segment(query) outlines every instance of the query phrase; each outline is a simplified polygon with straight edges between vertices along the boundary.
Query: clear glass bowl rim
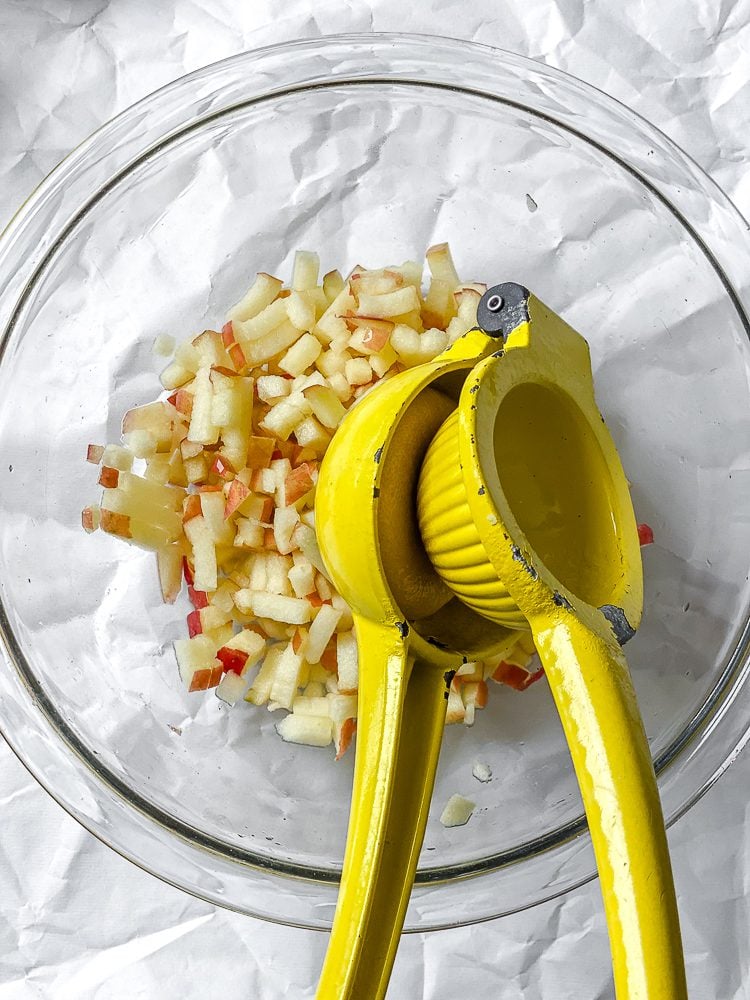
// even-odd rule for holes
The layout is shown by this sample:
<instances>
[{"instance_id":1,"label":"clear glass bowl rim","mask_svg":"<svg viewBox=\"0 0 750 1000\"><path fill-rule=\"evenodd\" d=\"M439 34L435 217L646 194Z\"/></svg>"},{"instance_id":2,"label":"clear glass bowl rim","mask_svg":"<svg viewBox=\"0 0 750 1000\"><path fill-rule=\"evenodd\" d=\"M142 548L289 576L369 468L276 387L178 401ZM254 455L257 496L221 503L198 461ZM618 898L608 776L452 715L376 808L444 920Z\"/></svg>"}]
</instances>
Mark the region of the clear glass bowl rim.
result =
<instances>
[{"instance_id":1,"label":"clear glass bowl rim","mask_svg":"<svg viewBox=\"0 0 750 1000\"><path fill-rule=\"evenodd\" d=\"M0 240L0 362L33 282L84 211L146 156L156 155L180 134L238 106L321 87L397 83L450 89L512 105L579 135L585 118L585 140L625 168L668 206L713 264L748 331L747 283L750 267L748 225L720 188L670 139L622 104L571 76L518 55L470 42L424 35L372 34L333 36L285 43L236 55L189 74L144 98L101 127L66 157L19 209ZM143 869L203 899L269 920L319 929L329 928L336 897L336 872L267 867L167 819L166 823L63 734L53 721L54 706L46 706L10 630L4 609L0 606L0 729L17 756L57 802L95 836ZM425 869L415 887L405 929L422 931L492 919L555 897L596 876L583 817L542 841L531 841L481 870ZM748 740L750 723L739 696L747 682L750 627L747 619L738 634L735 650L702 709L656 764L661 777L677 764L690 776L691 791L664 805L669 825L686 812L726 769ZM608 146L597 139L597 126L606 122ZM620 148L613 146L613 134L622 133Z\"/></svg>"}]
</instances>

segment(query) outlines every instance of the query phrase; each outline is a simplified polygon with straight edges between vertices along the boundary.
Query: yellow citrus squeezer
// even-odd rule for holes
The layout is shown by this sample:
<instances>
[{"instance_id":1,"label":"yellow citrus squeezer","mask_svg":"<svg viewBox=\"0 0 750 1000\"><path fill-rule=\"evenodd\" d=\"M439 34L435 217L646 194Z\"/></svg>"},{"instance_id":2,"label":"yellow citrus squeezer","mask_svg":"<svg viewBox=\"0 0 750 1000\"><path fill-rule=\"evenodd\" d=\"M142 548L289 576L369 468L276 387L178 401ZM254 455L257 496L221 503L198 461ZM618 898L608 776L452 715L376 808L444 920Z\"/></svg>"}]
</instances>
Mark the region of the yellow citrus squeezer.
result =
<instances>
[{"instance_id":1,"label":"yellow citrus squeezer","mask_svg":"<svg viewBox=\"0 0 750 1000\"><path fill-rule=\"evenodd\" d=\"M424 836L452 676L462 662L500 656L524 629L534 637L566 735L591 832L606 912L618 1000L683 1000L686 990L679 923L662 812L649 749L621 645L634 634L642 614L642 572L636 524L619 456L596 405L587 342L524 287L509 282L489 289L479 303L478 325L433 361L385 380L360 400L343 421L322 463L316 498L316 526L323 557L337 587L353 609L359 656L358 729L352 807L337 910L317 995L319 1000L378 1000L385 995Z\"/></svg>"}]
</instances>

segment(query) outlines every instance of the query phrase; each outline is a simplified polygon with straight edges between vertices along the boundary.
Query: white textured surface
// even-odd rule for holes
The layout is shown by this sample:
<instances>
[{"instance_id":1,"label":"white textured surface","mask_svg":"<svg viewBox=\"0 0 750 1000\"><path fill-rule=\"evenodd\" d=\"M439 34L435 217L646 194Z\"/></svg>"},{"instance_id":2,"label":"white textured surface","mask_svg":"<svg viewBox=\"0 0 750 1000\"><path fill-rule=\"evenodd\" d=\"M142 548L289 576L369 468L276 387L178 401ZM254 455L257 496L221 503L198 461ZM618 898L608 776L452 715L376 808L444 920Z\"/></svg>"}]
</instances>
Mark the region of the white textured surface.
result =
<instances>
[{"instance_id":1,"label":"white textured surface","mask_svg":"<svg viewBox=\"0 0 750 1000\"><path fill-rule=\"evenodd\" d=\"M218 0L31 2L0 2L0 222L5 221L38 181L76 143L113 114L160 85L202 65L241 50L291 38L351 30L404 30L442 33L502 46L567 70L629 104L675 139L729 192L745 215L750 214L749 128L750 0L649 4L559 0L555 3L436 0L429 7L387 0L313 4L290 0L282 7L263 0L244 4ZM145 875L93 839L46 796L3 744L0 748L0 999L110 1000L196 996L266 1000L312 996L326 941L323 935L273 926L212 908ZM548 905L478 927L403 939L389 996L396 1000L445 1000L460 995L553 1000L612 998L606 935L596 884ZM693 1000L750 998L750 855L749 760L747 753L671 833Z\"/></svg>"}]
</instances>

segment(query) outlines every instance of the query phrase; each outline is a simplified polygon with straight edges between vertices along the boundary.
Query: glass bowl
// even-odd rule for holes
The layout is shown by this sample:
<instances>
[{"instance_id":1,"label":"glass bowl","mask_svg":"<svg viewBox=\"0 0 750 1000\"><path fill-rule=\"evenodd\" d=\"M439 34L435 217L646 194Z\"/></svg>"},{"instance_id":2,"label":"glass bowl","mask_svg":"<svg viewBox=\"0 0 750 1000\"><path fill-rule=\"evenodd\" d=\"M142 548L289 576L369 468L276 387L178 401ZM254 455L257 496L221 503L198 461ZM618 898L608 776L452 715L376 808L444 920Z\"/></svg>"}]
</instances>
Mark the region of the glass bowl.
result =
<instances>
[{"instance_id":1,"label":"glass bowl","mask_svg":"<svg viewBox=\"0 0 750 1000\"><path fill-rule=\"evenodd\" d=\"M646 609L643 627L627 650L654 755L666 814L674 822L716 778L747 739L748 561L750 534L748 293L750 241L746 225L721 191L671 142L624 107L570 77L517 56L472 44L428 37L367 35L323 38L243 54L185 77L125 111L74 151L25 203L0 245L0 600L4 653L0 678L2 731L19 756L57 801L102 840L144 868L200 897L264 918L324 929L331 923L347 821L353 755L335 765L330 752L283 744L273 730L277 716L243 703L229 711L212 695L187 695L179 680L170 640L184 635L186 604L162 605L152 556L105 535L83 536L79 510L97 497L94 468L84 462L86 443L118 439L122 411L160 392L151 343L160 332L185 337L217 325L258 268L288 276L296 248L318 249L325 268L401 261L446 238L465 279L522 281L589 339L598 397L630 478L638 519L652 525L657 542L644 550ZM447 729L432 809L406 929L421 930L478 921L532 905L590 879L595 867L569 758L548 690L542 683L522 694L498 687L473 728ZM456 791L475 799L478 808L467 826L444 830L438 819L445 800ZM494 778L481 785L470 774L475 760L490 764Z\"/></svg>"}]
</instances>

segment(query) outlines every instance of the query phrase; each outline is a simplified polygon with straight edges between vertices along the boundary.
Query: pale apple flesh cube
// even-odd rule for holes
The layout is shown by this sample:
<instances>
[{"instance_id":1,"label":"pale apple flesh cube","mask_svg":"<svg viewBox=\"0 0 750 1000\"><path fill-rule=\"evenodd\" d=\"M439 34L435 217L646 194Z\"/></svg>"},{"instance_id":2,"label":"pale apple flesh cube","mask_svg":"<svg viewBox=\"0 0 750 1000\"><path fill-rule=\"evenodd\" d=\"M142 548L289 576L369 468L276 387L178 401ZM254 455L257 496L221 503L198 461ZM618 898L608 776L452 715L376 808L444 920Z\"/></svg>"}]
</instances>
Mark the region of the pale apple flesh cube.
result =
<instances>
[{"instance_id":1,"label":"pale apple flesh cube","mask_svg":"<svg viewBox=\"0 0 750 1000\"><path fill-rule=\"evenodd\" d=\"M227 368L231 368L231 360L222 339L221 333L211 330L206 330L192 340L192 345L197 352L198 362L198 368L203 367L221 366Z\"/></svg>"},{"instance_id":2,"label":"pale apple flesh cube","mask_svg":"<svg viewBox=\"0 0 750 1000\"><path fill-rule=\"evenodd\" d=\"M426 260L431 273L434 278L446 283L454 288L461 283L454 264L448 243L443 242L430 247L426 252Z\"/></svg>"},{"instance_id":3,"label":"pale apple flesh cube","mask_svg":"<svg viewBox=\"0 0 750 1000\"><path fill-rule=\"evenodd\" d=\"M122 430L123 434L138 430L146 430L151 432L157 443L158 450L165 450L171 446L173 423L178 414L173 406L165 401L159 401L147 404L129 409L124 415L122 423Z\"/></svg>"},{"instance_id":4,"label":"pale apple flesh cube","mask_svg":"<svg viewBox=\"0 0 750 1000\"><path fill-rule=\"evenodd\" d=\"M135 429L122 435L123 443L133 454L137 458L148 458L156 453L158 445L158 441L151 431L144 429Z\"/></svg>"},{"instance_id":5,"label":"pale apple flesh cube","mask_svg":"<svg viewBox=\"0 0 750 1000\"><path fill-rule=\"evenodd\" d=\"M303 333L293 346L289 349L279 362L279 368L293 376L299 376L316 361L323 350L319 340L310 333Z\"/></svg>"},{"instance_id":6,"label":"pale apple flesh cube","mask_svg":"<svg viewBox=\"0 0 750 1000\"><path fill-rule=\"evenodd\" d=\"M324 747L331 744L333 738L332 721L326 717L301 715L292 713L284 717L275 727L279 736L286 742L315 747Z\"/></svg>"},{"instance_id":7,"label":"pale apple flesh cube","mask_svg":"<svg viewBox=\"0 0 750 1000\"><path fill-rule=\"evenodd\" d=\"M341 274L338 270L333 270L326 273L323 278L322 285L323 291L328 302L329 303L333 302L337 296L341 293L345 286L344 280Z\"/></svg>"},{"instance_id":8,"label":"pale apple flesh cube","mask_svg":"<svg viewBox=\"0 0 750 1000\"><path fill-rule=\"evenodd\" d=\"M353 632L346 632L337 634L338 685L341 692L351 692L358 690L358 655L356 638Z\"/></svg>"},{"instance_id":9,"label":"pale apple flesh cube","mask_svg":"<svg viewBox=\"0 0 750 1000\"><path fill-rule=\"evenodd\" d=\"M309 663L318 663L328 643L336 631L337 626L342 616L342 610L324 604L318 611L310 627L305 650L305 657Z\"/></svg>"},{"instance_id":10,"label":"pale apple flesh cube","mask_svg":"<svg viewBox=\"0 0 750 1000\"><path fill-rule=\"evenodd\" d=\"M338 398L343 403L348 402L352 396L352 387L348 382L343 372L346 364L340 372L335 372L328 377L328 381L331 388Z\"/></svg>"},{"instance_id":11,"label":"pale apple flesh cube","mask_svg":"<svg viewBox=\"0 0 750 1000\"><path fill-rule=\"evenodd\" d=\"M292 710L294 714L309 716L329 717L329 708L328 699L325 694L316 697L306 694L296 697L292 706Z\"/></svg>"},{"instance_id":12,"label":"pale apple flesh cube","mask_svg":"<svg viewBox=\"0 0 750 1000\"><path fill-rule=\"evenodd\" d=\"M296 597L301 598L306 597L315 590L315 572L313 567L306 559L303 563L299 563L291 568L289 571L288 577Z\"/></svg>"},{"instance_id":13,"label":"pale apple flesh cube","mask_svg":"<svg viewBox=\"0 0 750 1000\"><path fill-rule=\"evenodd\" d=\"M319 273L319 257L317 253L306 251L297 251L295 255L292 278L292 288L296 291L302 291L316 287Z\"/></svg>"},{"instance_id":14,"label":"pale apple flesh cube","mask_svg":"<svg viewBox=\"0 0 750 1000\"><path fill-rule=\"evenodd\" d=\"M287 507L278 507L275 512L273 526L274 536L279 553L283 554L287 554L291 553L294 547L292 537L295 529L300 520L297 510L293 506Z\"/></svg>"},{"instance_id":15,"label":"pale apple flesh cube","mask_svg":"<svg viewBox=\"0 0 750 1000\"><path fill-rule=\"evenodd\" d=\"M114 513L128 515L132 522L140 522L142 526L150 525L159 533L163 533L166 542L173 542L178 540L182 533L182 519L180 513L171 509L149 504L136 495L126 492L120 488L103 490L101 508ZM152 486L160 486L145 480L141 481Z\"/></svg>"},{"instance_id":16,"label":"pale apple flesh cube","mask_svg":"<svg viewBox=\"0 0 750 1000\"><path fill-rule=\"evenodd\" d=\"M327 386L310 386L304 390L304 394L311 406L313 414L323 426L329 429L336 429L347 412L335 392Z\"/></svg>"},{"instance_id":17,"label":"pale apple flesh cube","mask_svg":"<svg viewBox=\"0 0 750 1000\"><path fill-rule=\"evenodd\" d=\"M409 366L420 363L421 358L420 353L420 334L410 327L399 323L394 329L390 339L390 345L395 351L401 360Z\"/></svg>"},{"instance_id":18,"label":"pale apple flesh cube","mask_svg":"<svg viewBox=\"0 0 750 1000\"><path fill-rule=\"evenodd\" d=\"M277 645L269 649L250 688L245 696L245 700L256 705L262 705L268 702L278 663L284 651L284 647Z\"/></svg>"},{"instance_id":19,"label":"pale apple flesh cube","mask_svg":"<svg viewBox=\"0 0 750 1000\"><path fill-rule=\"evenodd\" d=\"M296 527L293 538L296 547L300 549L305 558L321 573L327 578L327 571L323 562L319 547L317 541L315 530L303 522Z\"/></svg>"},{"instance_id":20,"label":"pale apple flesh cube","mask_svg":"<svg viewBox=\"0 0 750 1000\"><path fill-rule=\"evenodd\" d=\"M234 539L235 529L233 523L224 519L225 499L222 492L202 492L200 496L200 504L203 516L210 530L213 542L217 545L231 545Z\"/></svg>"},{"instance_id":21,"label":"pale apple flesh cube","mask_svg":"<svg viewBox=\"0 0 750 1000\"><path fill-rule=\"evenodd\" d=\"M109 444L103 450L100 461L102 465L111 468L117 469L121 471L128 471L132 469L134 456L130 450L119 445Z\"/></svg>"},{"instance_id":22,"label":"pale apple flesh cube","mask_svg":"<svg viewBox=\"0 0 750 1000\"><path fill-rule=\"evenodd\" d=\"M309 297L294 289L286 301L288 318L297 329L304 332L309 332L314 327L316 319L316 311L315 306Z\"/></svg>"},{"instance_id":23,"label":"pale apple flesh cube","mask_svg":"<svg viewBox=\"0 0 750 1000\"><path fill-rule=\"evenodd\" d=\"M377 319L387 319L420 308L420 301L416 288L412 285L406 285L398 289L381 295L360 294L358 302L357 313L361 316L371 317Z\"/></svg>"},{"instance_id":24,"label":"pale apple flesh cube","mask_svg":"<svg viewBox=\"0 0 750 1000\"><path fill-rule=\"evenodd\" d=\"M122 471L118 478L118 488L126 495L131 498L134 505L142 506L144 517L148 512L149 508L159 507L174 511L181 511L186 492L183 488L159 483L143 478L132 472Z\"/></svg>"},{"instance_id":25,"label":"pale apple flesh cube","mask_svg":"<svg viewBox=\"0 0 750 1000\"><path fill-rule=\"evenodd\" d=\"M242 298L229 310L226 318L230 321L244 322L254 317L274 301L283 287L283 281L266 273L258 273L254 282Z\"/></svg>"},{"instance_id":26,"label":"pale apple flesh cube","mask_svg":"<svg viewBox=\"0 0 750 1000\"><path fill-rule=\"evenodd\" d=\"M260 549L264 546L265 530L263 525L255 519L241 517L236 519L236 533L233 542L234 547L256 550Z\"/></svg>"},{"instance_id":27,"label":"pale apple flesh cube","mask_svg":"<svg viewBox=\"0 0 750 1000\"><path fill-rule=\"evenodd\" d=\"M275 672L269 696L269 700L289 711L297 694L303 662L303 656L295 650L290 642L279 659Z\"/></svg>"},{"instance_id":28,"label":"pale apple flesh cube","mask_svg":"<svg viewBox=\"0 0 750 1000\"><path fill-rule=\"evenodd\" d=\"M180 676L188 690L204 690L209 686L214 686L219 683L222 670L221 662L215 656L216 648L214 642L208 637L201 634L192 638L175 640L173 644L178 664ZM198 678L199 673L204 676Z\"/></svg>"},{"instance_id":29,"label":"pale apple flesh cube","mask_svg":"<svg viewBox=\"0 0 750 1000\"><path fill-rule=\"evenodd\" d=\"M213 386L211 380L211 367L206 365L201 367L196 374L194 383L195 387L193 406L187 439L192 442L203 444L214 444L218 441L220 428L211 420L212 414Z\"/></svg>"},{"instance_id":30,"label":"pale apple flesh cube","mask_svg":"<svg viewBox=\"0 0 750 1000\"><path fill-rule=\"evenodd\" d=\"M209 592L217 589L218 583L218 571L215 545L212 530L202 515L192 518L184 524L184 532L192 548L194 571L194 586L196 590Z\"/></svg>"},{"instance_id":31,"label":"pale apple flesh cube","mask_svg":"<svg viewBox=\"0 0 750 1000\"><path fill-rule=\"evenodd\" d=\"M419 354L422 363L432 360L444 351L448 345L448 336L445 331L435 328L430 328L420 335Z\"/></svg>"},{"instance_id":32,"label":"pale apple flesh cube","mask_svg":"<svg viewBox=\"0 0 750 1000\"><path fill-rule=\"evenodd\" d=\"M287 399L283 399L271 408L261 422L260 427L284 441L287 440L296 427L304 420L306 415L304 410Z\"/></svg>"},{"instance_id":33,"label":"pale apple flesh cube","mask_svg":"<svg viewBox=\"0 0 750 1000\"><path fill-rule=\"evenodd\" d=\"M247 685L246 679L233 671L229 671L224 674L215 690L216 696L228 705L232 706L242 699L243 699Z\"/></svg>"},{"instance_id":34,"label":"pale apple flesh cube","mask_svg":"<svg viewBox=\"0 0 750 1000\"><path fill-rule=\"evenodd\" d=\"M347 281L342 289L323 314L316 324L312 332L322 342L328 344L338 335L348 339L348 330L342 317L346 313L352 312L357 308L357 303Z\"/></svg>"},{"instance_id":35,"label":"pale apple flesh cube","mask_svg":"<svg viewBox=\"0 0 750 1000\"><path fill-rule=\"evenodd\" d=\"M270 618L283 623L299 625L308 623L312 617L312 607L307 600L262 592L253 592L249 602L252 610L258 617Z\"/></svg>"},{"instance_id":36,"label":"pale apple flesh cube","mask_svg":"<svg viewBox=\"0 0 750 1000\"><path fill-rule=\"evenodd\" d=\"M300 446L311 449L319 455L323 454L331 440L331 435L314 416L307 416L294 429L295 438Z\"/></svg>"},{"instance_id":37,"label":"pale apple flesh cube","mask_svg":"<svg viewBox=\"0 0 750 1000\"><path fill-rule=\"evenodd\" d=\"M443 826L448 828L465 825L471 817L476 807L476 803L460 795L456 794L449 799L440 816L440 821Z\"/></svg>"},{"instance_id":38,"label":"pale apple flesh cube","mask_svg":"<svg viewBox=\"0 0 750 1000\"><path fill-rule=\"evenodd\" d=\"M389 343L380 351L370 356L369 361L371 367L377 378L382 378L386 373L398 360L398 356L393 348Z\"/></svg>"},{"instance_id":39,"label":"pale apple flesh cube","mask_svg":"<svg viewBox=\"0 0 750 1000\"><path fill-rule=\"evenodd\" d=\"M292 346L302 334L287 320L260 339L242 345L245 356L248 364L254 366L262 365ZM278 300L283 304L285 300Z\"/></svg>"},{"instance_id":40,"label":"pale apple flesh cube","mask_svg":"<svg viewBox=\"0 0 750 1000\"><path fill-rule=\"evenodd\" d=\"M279 375L262 375L257 378L256 385L258 397L263 401L272 404L289 395L292 383L291 380Z\"/></svg>"},{"instance_id":41,"label":"pale apple flesh cube","mask_svg":"<svg viewBox=\"0 0 750 1000\"><path fill-rule=\"evenodd\" d=\"M247 359L247 349L253 342L261 340L266 337L288 320L286 300L277 298L246 322L233 321L233 329L236 341L240 343Z\"/></svg>"},{"instance_id":42,"label":"pale apple flesh cube","mask_svg":"<svg viewBox=\"0 0 750 1000\"><path fill-rule=\"evenodd\" d=\"M163 369L159 377L162 385L166 390L172 390L180 388L190 382L193 378L195 373L193 369L187 368L175 361L173 361Z\"/></svg>"},{"instance_id":43,"label":"pale apple flesh cube","mask_svg":"<svg viewBox=\"0 0 750 1000\"><path fill-rule=\"evenodd\" d=\"M182 585L182 568L183 554L182 545L174 544L161 549L157 550L157 564L159 580L163 599L167 604L173 604L180 592Z\"/></svg>"},{"instance_id":44,"label":"pale apple flesh cube","mask_svg":"<svg viewBox=\"0 0 750 1000\"><path fill-rule=\"evenodd\" d=\"M288 574L293 565L292 560L289 556L274 552L266 552L265 557L265 585L264 590L270 595L274 595L290 597L293 592L288 578ZM265 617L273 617L271 614Z\"/></svg>"}]
</instances>

